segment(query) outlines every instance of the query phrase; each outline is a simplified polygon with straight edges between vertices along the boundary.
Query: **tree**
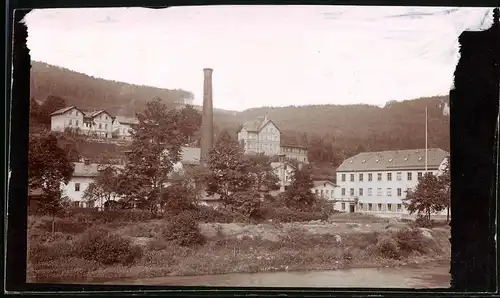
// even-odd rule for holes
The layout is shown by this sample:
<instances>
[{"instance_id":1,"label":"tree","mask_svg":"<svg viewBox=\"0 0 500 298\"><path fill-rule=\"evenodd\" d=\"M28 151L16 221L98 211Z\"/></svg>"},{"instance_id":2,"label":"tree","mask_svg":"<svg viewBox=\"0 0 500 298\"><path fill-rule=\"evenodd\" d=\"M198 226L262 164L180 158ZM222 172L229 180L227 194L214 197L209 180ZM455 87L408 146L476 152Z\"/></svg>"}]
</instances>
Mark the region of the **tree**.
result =
<instances>
[{"instance_id":1,"label":"tree","mask_svg":"<svg viewBox=\"0 0 500 298\"><path fill-rule=\"evenodd\" d=\"M29 189L35 189L40 188L42 191L42 199L40 202L40 211L52 215L52 231L54 231L55 216L65 207L65 201L62 197L61 184L67 184L70 180L74 170L74 166L69 160L67 151L59 144L56 136L48 131L44 133L33 133L29 135L28 179L28 185Z\"/></svg>"},{"instance_id":2,"label":"tree","mask_svg":"<svg viewBox=\"0 0 500 298\"><path fill-rule=\"evenodd\" d=\"M202 119L200 112L195 109L190 105L186 105L181 111L180 115L180 119L181 123L180 128L181 131L188 139L189 142L191 139L199 129L201 125Z\"/></svg>"},{"instance_id":3,"label":"tree","mask_svg":"<svg viewBox=\"0 0 500 298\"><path fill-rule=\"evenodd\" d=\"M195 211L197 206L196 203L196 198L193 189L185 185L181 181L177 181L165 188L165 190L162 195L162 204L168 212L169 215L177 215L185 211Z\"/></svg>"},{"instance_id":4,"label":"tree","mask_svg":"<svg viewBox=\"0 0 500 298\"><path fill-rule=\"evenodd\" d=\"M113 166L107 165L105 164L98 167L99 173L92 183L91 182L86 190L85 190L82 198L89 202L94 202L99 201L101 206L103 206L103 204L112 200L119 196L120 190L123 183L120 174L119 169Z\"/></svg>"},{"instance_id":5,"label":"tree","mask_svg":"<svg viewBox=\"0 0 500 298\"><path fill-rule=\"evenodd\" d=\"M143 113L137 114L139 124L135 126L132 132L132 142L127 155L125 169L123 173L128 182L125 196L128 201L135 201L148 208L152 213L156 213L157 209L160 204L164 185L167 182L175 164L181 160L181 152L183 144L187 142L187 136L183 134L181 126L183 125L181 111L174 109L169 109L167 105L161 101L161 99L156 98L146 103L146 107Z\"/></svg>"},{"instance_id":6,"label":"tree","mask_svg":"<svg viewBox=\"0 0 500 298\"><path fill-rule=\"evenodd\" d=\"M195 196L197 200L201 199L202 194L204 186L208 180L211 176L211 171L207 168L203 166L199 165L189 166L185 168L183 174L179 180L184 186L189 188L193 191Z\"/></svg>"},{"instance_id":7,"label":"tree","mask_svg":"<svg viewBox=\"0 0 500 298\"><path fill-rule=\"evenodd\" d=\"M209 170L212 172L210 176L207 180L207 187L206 191L210 195L216 194L220 195L221 199L225 204L229 204L229 195L235 192L248 189L253 183L251 176L247 174L248 160L245 159L239 149L237 141L233 140L227 132L223 131L220 135L214 147L208 154L207 163Z\"/></svg>"},{"instance_id":8,"label":"tree","mask_svg":"<svg viewBox=\"0 0 500 298\"><path fill-rule=\"evenodd\" d=\"M442 197L444 201L443 200L443 205L446 207L447 211L447 222L449 222L450 215L451 199L451 185L450 164L450 159L448 156L445 162L445 167L442 174L438 177L440 183L442 188L443 195Z\"/></svg>"},{"instance_id":9,"label":"tree","mask_svg":"<svg viewBox=\"0 0 500 298\"><path fill-rule=\"evenodd\" d=\"M258 153L260 154L255 154L246 156L249 164L247 168L247 172L253 179L254 183L253 188L257 191L269 192L269 190L279 189L278 188L279 179L274 172L271 165L271 158L263 153Z\"/></svg>"},{"instance_id":10,"label":"tree","mask_svg":"<svg viewBox=\"0 0 500 298\"><path fill-rule=\"evenodd\" d=\"M403 201L405 206L411 214L416 213L419 215L424 215L427 220L431 221L431 213L442 211L445 207L444 201L445 203L443 188L438 177L429 172L420 178L415 190L409 190L406 197Z\"/></svg>"},{"instance_id":11,"label":"tree","mask_svg":"<svg viewBox=\"0 0 500 298\"><path fill-rule=\"evenodd\" d=\"M30 126L36 125L38 122L38 117L40 110L40 104L32 97L30 100Z\"/></svg>"},{"instance_id":12,"label":"tree","mask_svg":"<svg viewBox=\"0 0 500 298\"><path fill-rule=\"evenodd\" d=\"M286 191L284 196L287 207L301 210L305 210L309 209L313 207L316 201L316 196L311 190L314 186L309 169L305 167L301 169L297 168L293 173L292 182Z\"/></svg>"},{"instance_id":13,"label":"tree","mask_svg":"<svg viewBox=\"0 0 500 298\"><path fill-rule=\"evenodd\" d=\"M65 107L66 107L66 101L64 98L57 96L53 95L49 95L43 104L40 106L38 116L38 121L43 125L48 128L50 128L51 122L51 118L50 114L56 111Z\"/></svg>"}]
</instances>

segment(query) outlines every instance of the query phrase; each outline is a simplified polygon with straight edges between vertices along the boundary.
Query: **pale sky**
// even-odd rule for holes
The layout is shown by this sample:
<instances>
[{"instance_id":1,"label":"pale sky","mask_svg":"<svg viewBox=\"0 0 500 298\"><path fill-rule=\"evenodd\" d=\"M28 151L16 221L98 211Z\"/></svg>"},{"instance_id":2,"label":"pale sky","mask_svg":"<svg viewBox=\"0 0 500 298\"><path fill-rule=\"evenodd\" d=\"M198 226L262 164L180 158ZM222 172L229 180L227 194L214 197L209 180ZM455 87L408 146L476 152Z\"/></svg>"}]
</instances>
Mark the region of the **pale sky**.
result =
<instances>
[{"instance_id":1,"label":"pale sky","mask_svg":"<svg viewBox=\"0 0 500 298\"><path fill-rule=\"evenodd\" d=\"M213 95L215 108L241 110L254 107L317 104L345 104L362 103L382 106L388 101L447 94L452 86L453 74L458 58L458 37L463 30L479 30L488 28L492 24L491 8L439 8L324 6L194 6L163 9L130 8L54 9L34 10L27 15L28 43L32 60L45 62L97 77L130 83L173 89L183 89L194 93L194 104L202 104L203 80L203 68L213 68Z\"/></svg>"}]
</instances>

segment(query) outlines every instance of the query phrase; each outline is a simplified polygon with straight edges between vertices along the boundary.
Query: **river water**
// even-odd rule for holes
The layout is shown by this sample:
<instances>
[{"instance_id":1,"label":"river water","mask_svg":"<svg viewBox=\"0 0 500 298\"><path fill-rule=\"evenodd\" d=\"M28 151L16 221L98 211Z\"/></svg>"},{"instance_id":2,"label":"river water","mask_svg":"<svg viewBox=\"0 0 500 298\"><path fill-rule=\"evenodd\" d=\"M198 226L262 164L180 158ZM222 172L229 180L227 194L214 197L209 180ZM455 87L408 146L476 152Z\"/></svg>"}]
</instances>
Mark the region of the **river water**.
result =
<instances>
[{"instance_id":1,"label":"river water","mask_svg":"<svg viewBox=\"0 0 500 298\"><path fill-rule=\"evenodd\" d=\"M449 288L450 280L449 271L450 267L449 263L419 265L394 268L359 268L323 271L285 272L255 273L241 273L214 275L188 276L172 276L155 278L131 279L105 282L105 284L150 285L179 286L211 286L252 287L360 287L383 288Z\"/></svg>"}]
</instances>

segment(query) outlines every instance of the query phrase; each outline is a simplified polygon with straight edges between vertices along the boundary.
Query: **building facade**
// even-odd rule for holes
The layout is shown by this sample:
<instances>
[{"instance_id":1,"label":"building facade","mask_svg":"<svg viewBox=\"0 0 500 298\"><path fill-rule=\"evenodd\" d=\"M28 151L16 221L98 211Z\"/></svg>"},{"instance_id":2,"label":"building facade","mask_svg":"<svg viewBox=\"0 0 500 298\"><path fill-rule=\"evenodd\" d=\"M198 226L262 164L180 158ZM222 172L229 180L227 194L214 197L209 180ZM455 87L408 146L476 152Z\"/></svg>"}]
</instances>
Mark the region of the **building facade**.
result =
<instances>
[{"instance_id":1,"label":"building facade","mask_svg":"<svg viewBox=\"0 0 500 298\"><path fill-rule=\"evenodd\" d=\"M255 154L262 153L271 156L280 154L280 150L281 134L279 129L276 124L266 116L264 117L260 117L255 120L245 122L240 128L238 132L238 141L246 154Z\"/></svg>"},{"instance_id":2,"label":"building facade","mask_svg":"<svg viewBox=\"0 0 500 298\"><path fill-rule=\"evenodd\" d=\"M112 136L121 139L131 140L131 133L133 130L133 126L138 124L139 123L138 119L130 117L120 116L116 116L113 122L112 127Z\"/></svg>"},{"instance_id":3,"label":"building facade","mask_svg":"<svg viewBox=\"0 0 500 298\"><path fill-rule=\"evenodd\" d=\"M308 150L306 147L289 145L281 145L280 148L280 154L285 156L288 159L296 160L299 162L308 164L309 163L308 158Z\"/></svg>"},{"instance_id":4,"label":"building facade","mask_svg":"<svg viewBox=\"0 0 500 298\"><path fill-rule=\"evenodd\" d=\"M112 138L112 128L114 117L108 112L103 110L91 112L86 112L75 106L70 106L51 113L51 130L54 131L64 132L65 130L70 129L74 132L87 135L98 136L106 138Z\"/></svg>"},{"instance_id":5,"label":"building facade","mask_svg":"<svg viewBox=\"0 0 500 298\"><path fill-rule=\"evenodd\" d=\"M409 214L403 204L403 200L406 196L407 191L416 187L419 180L426 172L425 149L417 150L403 150L361 153L345 160L337 169L336 177L338 186L335 196L337 202L335 208L340 211L373 213L384 215ZM440 175L445 167L449 153L440 149L427 149L427 171L435 175Z\"/></svg>"},{"instance_id":6,"label":"building facade","mask_svg":"<svg viewBox=\"0 0 500 298\"><path fill-rule=\"evenodd\" d=\"M315 180L314 182L313 180L314 186L311 190L314 193L319 197L320 197L327 200L333 201L335 198L335 191L337 187L337 185L331 181L325 180Z\"/></svg>"}]
</instances>

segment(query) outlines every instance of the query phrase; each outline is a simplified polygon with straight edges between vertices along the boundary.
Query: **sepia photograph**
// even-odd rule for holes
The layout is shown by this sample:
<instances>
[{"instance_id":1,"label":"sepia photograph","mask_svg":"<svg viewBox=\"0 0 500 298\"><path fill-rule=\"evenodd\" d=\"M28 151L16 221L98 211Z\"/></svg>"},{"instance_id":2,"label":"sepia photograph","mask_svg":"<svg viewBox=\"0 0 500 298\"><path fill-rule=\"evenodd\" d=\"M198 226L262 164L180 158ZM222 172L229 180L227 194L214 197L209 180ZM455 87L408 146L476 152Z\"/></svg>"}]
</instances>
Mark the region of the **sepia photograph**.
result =
<instances>
[{"instance_id":1,"label":"sepia photograph","mask_svg":"<svg viewBox=\"0 0 500 298\"><path fill-rule=\"evenodd\" d=\"M450 288L451 247L450 110L449 96L460 54L458 38L464 30L485 30L493 24L493 8L335 6L188 6L159 9L123 8L34 9L23 20L28 29L27 45L31 58L28 175L27 283L129 285L257 287Z\"/></svg>"}]
</instances>

